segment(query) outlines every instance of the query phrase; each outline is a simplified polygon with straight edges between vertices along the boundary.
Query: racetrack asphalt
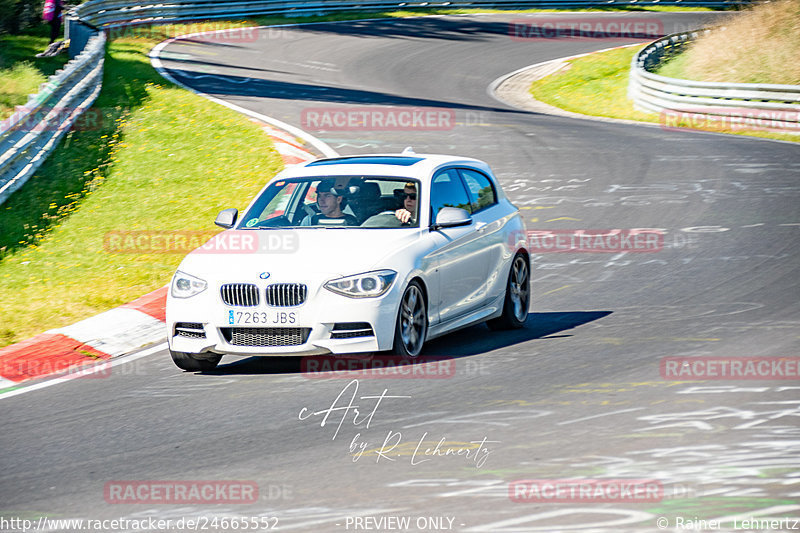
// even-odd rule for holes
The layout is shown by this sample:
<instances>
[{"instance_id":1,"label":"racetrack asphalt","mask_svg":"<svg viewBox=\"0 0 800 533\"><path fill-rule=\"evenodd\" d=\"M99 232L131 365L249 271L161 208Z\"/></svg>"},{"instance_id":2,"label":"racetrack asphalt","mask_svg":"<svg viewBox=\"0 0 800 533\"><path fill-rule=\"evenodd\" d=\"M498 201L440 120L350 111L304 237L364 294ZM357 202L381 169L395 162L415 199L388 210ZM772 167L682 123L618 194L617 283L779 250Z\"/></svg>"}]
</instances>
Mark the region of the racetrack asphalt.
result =
<instances>
[{"instance_id":1,"label":"racetrack asphalt","mask_svg":"<svg viewBox=\"0 0 800 533\"><path fill-rule=\"evenodd\" d=\"M160 56L170 75L195 89L307 130L341 154L399 151L410 144L419 153L454 153L487 160L532 230L662 228L665 232L663 250L653 253L542 253L533 258L532 313L524 330L496 334L479 325L431 342L425 354L455 357L454 374L445 378L377 379L310 379L303 376L297 358L225 359L216 371L202 374L180 373L163 349L100 374L3 399L0 477L0 516L92 518L277 517L280 530L311 531L398 531L380 518L410 517L409 531L658 531L663 516L671 530L690 519L724 519L719 531L734 531L733 517L798 517L796 474L800 458L798 377L695 381L662 375L665 358L798 357L798 254L800 150L792 144L732 136L598 122L525 112L496 101L486 90L493 80L527 65L638 40L585 38L520 40L509 37L509 21L534 18L508 14L322 24L266 30L258 40L230 42L196 39L170 43ZM566 478L652 480L664 493L649 500L511 501L508 486L517 480ZM236 480L259 485L257 501L112 503L108 491L127 482L169 481ZM370 110L388 106L423 108L454 117L456 124L427 131L322 129L309 120L325 110ZM322 426L322 416L299 416L331 407L340 393L368 412L385 389L387 395L368 424L353 425L353 413ZM701 25L714 14L583 14L562 16L661 20L665 34ZM451 447L462 455L442 455L436 449Z\"/></svg>"}]
</instances>

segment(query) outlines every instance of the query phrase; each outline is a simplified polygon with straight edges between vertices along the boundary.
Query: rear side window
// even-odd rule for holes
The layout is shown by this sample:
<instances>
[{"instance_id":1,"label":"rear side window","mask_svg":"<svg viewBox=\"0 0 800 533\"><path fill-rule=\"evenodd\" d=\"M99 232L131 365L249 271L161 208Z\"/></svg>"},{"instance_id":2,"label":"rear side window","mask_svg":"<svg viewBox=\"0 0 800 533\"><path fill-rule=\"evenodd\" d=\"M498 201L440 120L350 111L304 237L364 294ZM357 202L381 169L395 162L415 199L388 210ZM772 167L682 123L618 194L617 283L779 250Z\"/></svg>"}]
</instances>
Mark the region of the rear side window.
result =
<instances>
[{"instance_id":1,"label":"rear side window","mask_svg":"<svg viewBox=\"0 0 800 533\"><path fill-rule=\"evenodd\" d=\"M477 212L497 204L497 199L495 190L490 179L482 173L472 169L458 169L468 189L473 213Z\"/></svg>"},{"instance_id":2,"label":"rear side window","mask_svg":"<svg viewBox=\"0 0 800 533\"><path fill-rule=\"evenodd\" d=\"M432 220L434 220L439 211L444 207L455 207L464 209L471 213L472 211L471 203L458 172L454 169L448 169L439 173L433 178L430 192L431 196L431 208Z\"/></svg>"}]
</instances>

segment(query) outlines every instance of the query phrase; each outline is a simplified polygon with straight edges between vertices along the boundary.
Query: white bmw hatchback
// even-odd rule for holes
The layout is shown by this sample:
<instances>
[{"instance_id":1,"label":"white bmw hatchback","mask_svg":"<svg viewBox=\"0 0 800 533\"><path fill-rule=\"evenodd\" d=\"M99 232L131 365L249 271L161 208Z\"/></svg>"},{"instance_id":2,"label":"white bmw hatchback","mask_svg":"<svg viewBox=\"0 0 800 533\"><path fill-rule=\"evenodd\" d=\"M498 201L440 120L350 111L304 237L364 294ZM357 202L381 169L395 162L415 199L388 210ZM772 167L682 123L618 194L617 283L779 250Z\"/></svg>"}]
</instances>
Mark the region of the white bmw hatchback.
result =
<instances>
[{"instance_id":1,"label":"white bmw hatchback","mask_svg":"<svg viewBox=\"0 0 800 533\"><path fill-rule=\"evenodd\" d=\"M517 209L509 202L486 163L473 159L440 155L420 155L407 151L400 155L370 155L322 159L285 169L271 180L239 217L236 208L221 211L215 223L228 229L184 258L172 280L167 301L168 346L176 366L189 371L212 370L224 355L314 355L390 351L409 358L421 354L425 341L486 320L491 329L521 328L528 317L530 257L525 245L525 225Z\"/></svg>"}]
</instances>

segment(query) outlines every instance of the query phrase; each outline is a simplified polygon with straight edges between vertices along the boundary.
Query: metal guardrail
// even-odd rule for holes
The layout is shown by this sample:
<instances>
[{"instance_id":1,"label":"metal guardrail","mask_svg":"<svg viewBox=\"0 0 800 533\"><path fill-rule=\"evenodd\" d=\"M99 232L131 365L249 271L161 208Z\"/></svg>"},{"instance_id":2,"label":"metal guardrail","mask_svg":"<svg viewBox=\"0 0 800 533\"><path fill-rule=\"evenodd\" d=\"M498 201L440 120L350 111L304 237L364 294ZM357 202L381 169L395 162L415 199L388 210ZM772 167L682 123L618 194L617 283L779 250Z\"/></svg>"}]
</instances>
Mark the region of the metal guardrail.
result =
<instances>
[{"instance_id":1,"label":"metal guardrail","mask_svg":"<svg viewBox=\"0 0 800 533\"><path fill-rule=\"evenodd\" d=\"M665 77L652 72L683 49L690 43L709 30L700 30L669 35L651 43L633 57L631 64L628 96L639 110L661 113L670 112L681 114L705 116L713 120L723 117L732 124L762 119L770 121L770 127L800 132L800 85L705 82Z\"/></svg>"},{"instance_id":2,"label":"metal guardrail","mask_svg":"<svg viewBox=\"0 0 800 533\"><path fill-rule=\"evenodd\" d=\"M26 104L18 107L13 115L0 123L0 203L25 183L42 163L79 116L93 103L101 88L106 36L101 32L91 38L83 51L41 86L38 93L30 96Z\"/></svg>"}]
</instances>

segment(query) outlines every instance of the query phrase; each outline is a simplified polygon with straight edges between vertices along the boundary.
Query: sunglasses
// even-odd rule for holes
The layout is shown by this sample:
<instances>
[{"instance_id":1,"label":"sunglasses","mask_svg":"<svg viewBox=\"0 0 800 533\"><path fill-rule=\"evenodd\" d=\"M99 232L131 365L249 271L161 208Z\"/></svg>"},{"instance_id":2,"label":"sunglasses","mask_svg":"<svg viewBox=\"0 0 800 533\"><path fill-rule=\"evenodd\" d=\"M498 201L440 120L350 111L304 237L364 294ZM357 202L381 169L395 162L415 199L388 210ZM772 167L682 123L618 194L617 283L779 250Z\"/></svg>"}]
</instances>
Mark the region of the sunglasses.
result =
<instances>
[{"instance_id":1,"label":"sunglasses","mask_svg":"<svg viewBox=\"0 0 800 533\"><path fill-rule=\"evenodd\" d=\"M403 199L409 198L412 200L417 200L417 193L403 193L402 196Z\"/></svg>"}]
</instances>

